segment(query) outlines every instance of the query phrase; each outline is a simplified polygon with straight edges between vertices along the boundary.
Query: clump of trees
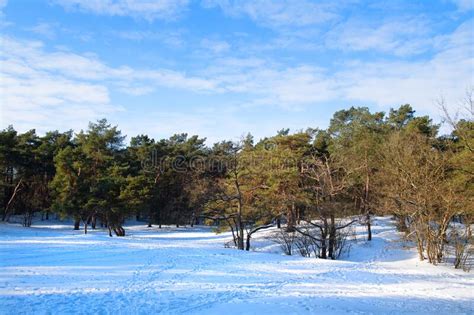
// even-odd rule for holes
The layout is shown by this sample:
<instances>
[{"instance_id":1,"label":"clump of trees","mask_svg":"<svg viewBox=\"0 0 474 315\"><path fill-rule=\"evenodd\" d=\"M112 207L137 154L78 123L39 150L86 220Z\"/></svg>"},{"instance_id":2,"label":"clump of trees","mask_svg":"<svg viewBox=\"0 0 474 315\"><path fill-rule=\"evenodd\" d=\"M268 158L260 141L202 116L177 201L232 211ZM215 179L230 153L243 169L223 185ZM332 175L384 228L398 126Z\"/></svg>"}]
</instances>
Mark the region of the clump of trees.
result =
<instances>
[{"instance_id":1,"label":"clump of trees","mask_svg":"<svg viewBox=\"0 0 474 315\"><path fill-rule=\"evenodd\" d=\"M258 231L276 226L281 230L275 235L290 254L296 248L303 256L336 259L342 251L351 225L360 223L366 226L368 242L372 239L371 217L375 214L390 214L396 218L398 228L416 242L420 258L435 264L444 260L448 249L455 249L457 266L461 266L472 241L471 225L474 219L474 126L471 101L470 117L459 119L445 114L454 131L450 135L438 136L439 127L427 116L417 116L410 105L403 105L387 114L380 112L373 113L363 107L342 110L335 113L327 129L309 129L291 134L288 129L282 129L274 136L255 141L250 134L238 142L223 141L207 148L204 138L179 134L158 141L143 134L132 138L127 146L119 129L103 120L90 124L88 129L75 134L71 131L63 133L56 131L38 137L34 130L21 134L10 127L0 132L0 161L3 220L7 221L12 215L22 215L25 227L31 225L33 216L39 212L46 220L51 213L74 219L74 229L102 226L107 228L110 235L125 236L124 220L132 217L160 227L164 224L189 225L205 220L233 233L233 246L241 250L250 250L253 235ZM466 231L453 230L453 220L457 221Z\"/></svg>"}]
</instances>

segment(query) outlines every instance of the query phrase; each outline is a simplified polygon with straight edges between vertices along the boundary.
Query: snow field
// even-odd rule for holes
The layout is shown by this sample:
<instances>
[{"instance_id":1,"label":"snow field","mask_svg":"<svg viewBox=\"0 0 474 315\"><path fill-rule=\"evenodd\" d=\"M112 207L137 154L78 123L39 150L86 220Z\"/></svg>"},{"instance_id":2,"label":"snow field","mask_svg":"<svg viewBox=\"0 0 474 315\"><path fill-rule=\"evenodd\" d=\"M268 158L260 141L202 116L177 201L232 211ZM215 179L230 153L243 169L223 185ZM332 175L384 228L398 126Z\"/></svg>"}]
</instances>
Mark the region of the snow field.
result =
<instances>
[{"instance_id":1,"label":"snow field","mask_svg":"<svg viewBox=\"0 0 474 315\"><path fill-rule=\"evenodd\" d=\"M245 252L223 247L231 238L229 232L217 235L207 227L158 229L137 225L127 227L128 236L121 238L109 238L103 230L92 231L87 235L72 230L70 225L40 225L30 228L9 224L0 224L0 314L270 314L468 314L474 313L474 276L447 266L432 266L424 262L419 262L415 251L405 247L389 218L379 217L374 221L373 242L364 242L364 226L357 227L357 241L347 256L337 261L281 255L278 246L267 239L270 231L258 232L252 241L255 251Z\"/></svg>"}]
</instances>

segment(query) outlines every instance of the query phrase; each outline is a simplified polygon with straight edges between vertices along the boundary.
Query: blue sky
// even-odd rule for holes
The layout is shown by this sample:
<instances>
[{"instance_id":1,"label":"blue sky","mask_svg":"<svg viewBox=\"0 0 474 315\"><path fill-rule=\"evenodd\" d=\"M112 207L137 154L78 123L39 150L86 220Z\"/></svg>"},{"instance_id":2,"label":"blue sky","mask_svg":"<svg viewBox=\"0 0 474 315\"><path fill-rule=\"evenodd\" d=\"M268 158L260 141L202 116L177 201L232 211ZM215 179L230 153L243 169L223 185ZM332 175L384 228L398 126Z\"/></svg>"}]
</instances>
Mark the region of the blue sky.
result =
<instances>
[{"instance_id":1,"label":"blue sky","mask_svg":"<svg viewBox=\"0 0 474 315\"><path fill-rule=\"evenodd\" d=\"M332 114L337 110L354 106L367 106L376 111L385 111L408 102L421 114L429 114L439 121L440 113L436 100L442 95L454 112L468 87L474 86L474 29L472 0L408 1L323 1L139 0L0 0L0 81L1 129L11 124L20 131L35 128L40 133L50 130L85 129L89 121L105 117L130 137L143 132L158 139L182 132L208 137L208 143L224 139L236 140L249 131L258 138L271 135L281 128L290 128L294 131L308 127L326 127Z\"/></svg>"}]
</instances>

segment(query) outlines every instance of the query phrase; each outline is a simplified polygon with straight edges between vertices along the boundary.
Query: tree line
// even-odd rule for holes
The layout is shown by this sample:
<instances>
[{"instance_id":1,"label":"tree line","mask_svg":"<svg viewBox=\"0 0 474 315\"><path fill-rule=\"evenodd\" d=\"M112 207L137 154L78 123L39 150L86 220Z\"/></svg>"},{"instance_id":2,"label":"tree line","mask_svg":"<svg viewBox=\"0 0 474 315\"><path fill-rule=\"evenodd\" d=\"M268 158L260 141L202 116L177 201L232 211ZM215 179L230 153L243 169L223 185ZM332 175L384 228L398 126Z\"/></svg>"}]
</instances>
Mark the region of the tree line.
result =
<instances>
[{"instance_id":1,"label":"tree line","mask_svg":"<svg viewBox=\"0 0 474 315\"><path fill-rule=\"evenodd\" d=\"M445 115L453 130L449 135L439 135L439 127L429 116L417 116L409 104L387 112L371 112L365 107L352 107L334 114L327 129L310 128L292 133L287 129L279 130L276 135L255 141L250 133L239 141L223 141L207 147L204 138L179 133L167 139L156 140L144 135L132 137L128 145L118 126L112 126L104 119L90 124L88 129L79 133L52 131L40 136L33 130L19 134L12 126L0 132L0 161L3 222L14 216L22 216L24 226L31 226L34 215L47 218L53 213L62 217L73 218L76 231L84 225L84 232L99 225L108 229L109 235L125 236L123 225L126 219L132 217L146 221L148 225L192 225L199 221L214 222L221 230L231 230L233 237L233 246L242 250L250 250L253 233L274 226L282 227L285 233L296 233L313 245L316 257L336 259L341 249L344 229L357 222L366 225L368 242L372 237L371 217L376 214L392 214L397 220L398 228L416 242L420 258L435 264L442 261L446 245L453 239L469 242L472 238L470 227L474 219L474 126L471 100L469 117L462 119ZM461 222L467 229L455 235L450 230L453 221Z\"/></svg>"}]
</instances>

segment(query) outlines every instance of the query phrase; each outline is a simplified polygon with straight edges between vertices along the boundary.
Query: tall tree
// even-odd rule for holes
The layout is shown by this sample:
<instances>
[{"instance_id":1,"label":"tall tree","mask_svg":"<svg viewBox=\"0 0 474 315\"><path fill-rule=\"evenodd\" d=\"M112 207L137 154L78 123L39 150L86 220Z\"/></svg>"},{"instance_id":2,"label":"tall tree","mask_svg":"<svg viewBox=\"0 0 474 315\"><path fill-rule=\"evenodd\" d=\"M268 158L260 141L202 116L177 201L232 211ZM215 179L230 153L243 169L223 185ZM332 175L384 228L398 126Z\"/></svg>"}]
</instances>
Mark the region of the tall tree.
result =
<instances>
[{"instance_id":1,"label":"tall tree","mask_svg":"<svg viewBox=\"0 0 474 315\"><path fill-rule=\"evenodd\" d=\"M375 209L375 186L373 182L373 177L379 168L379 156L380 148L384 135L384 113L380 112L372 114L367 108L356 108L352 107L348 110L342 110L335 113L331 121L328 131L331 136L331 143L329 147L329 151L332 159L338 159L344 166L346 170L350 171L352 183L352 191L356 206L365 217L367 229L367 238L370 242L372 238L371 223L371 215ZM405 113L410 113L409 108L403 107L398 111L404 113L402 118L397 115L396 123L399 125L405 120Z\"/></svg>"},{"instance_id":2,"label":"tall tree","mask_svg":"<svg viewBox=\"0 0 474 315\"><path fill-rule=\"evenodd\" d=\"M277 136L263 141L261 145L268 148L267 156L263 161L266 165L267 179L267 185L269 189L267 193L268 198L273 200L275 212L281 212L285 214L287 222L287 231L294 231L294 227L302 216L302 212L307 201L305 194L302 188L302 165L305 155L308 154L310 146L310 135L305 132L301 132L290 135L286 132L284 133L280 132Z\"/></svg>"},{"instance_id":3,"label":"tall tree","mask_svg":"<svg viewBox=\"0 0 474 315\"><path fill-rule=\"evenodd\" d=\"M123 137L117 127L113 127L103 118L96 123L90 123L87 132L81 131L74 140L75 148L69 147L59 152L57 157L56 166L57 172L52 186L56 189L56 208L65 210L67 214L75 216L75 229L78 229L80 219L84 222L86 233L88 223L96 217L100 217L117 236L125 235L122 223L128 211L120 201L120 192L124 183L123 179L125 175L123 163Z\"/></svg>"}]
</instances>

